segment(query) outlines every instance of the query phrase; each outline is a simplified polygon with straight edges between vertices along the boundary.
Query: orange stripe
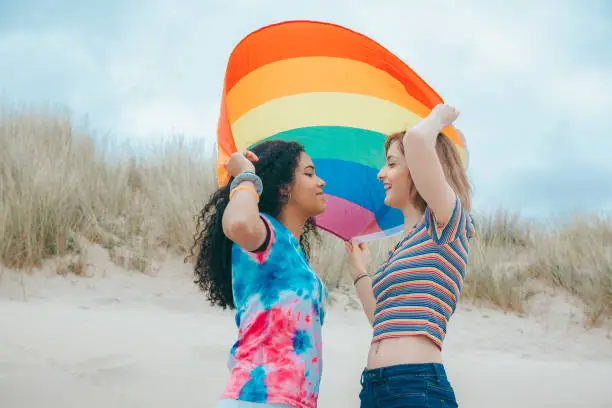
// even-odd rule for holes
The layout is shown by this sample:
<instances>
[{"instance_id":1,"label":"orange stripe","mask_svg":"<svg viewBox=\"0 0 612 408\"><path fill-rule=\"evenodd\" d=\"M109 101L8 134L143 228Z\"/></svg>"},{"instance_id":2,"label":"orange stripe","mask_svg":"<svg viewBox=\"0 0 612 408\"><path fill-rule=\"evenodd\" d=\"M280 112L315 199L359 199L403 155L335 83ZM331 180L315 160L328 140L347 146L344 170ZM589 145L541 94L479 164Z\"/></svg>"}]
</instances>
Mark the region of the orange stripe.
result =
<instances>
[{"instance_id":1,"label":"orange stripe","mask_svg":"<svg viewBox=\"0 0 612 408\"><path fill-rule=\"evenodd\" d=\"M235 48L230 56L225 84L228 92L246 75L256 69L270 63L285 59L312 56L327 56L350 59L366 63L386 72L404 84L408 92L429 109L442 102L441 98L433 89L399 58L375 41L350 29L329 23L310 21L287 21L258 29L244 38Z\"/></svg>"},{"instance_id":2,"label":"orange stripe","mask_svg":"<svg viewBox=\"0 0 612 408\"><path fill-rule=\"evenodd\" d=\"M427 116L430 110L408 93L400 82L386 72L359 61L341 58L329 57L304 57L283 60L268 64L250 73L241 79L232 89L227 96L229 119L232 124L247 111L276 98L303 93L318 92L338 92L362 94L379 98L392 102L409 110L421 117Z\"/></svg>"},{"instance_id":3,"label":"orange stripe","mask_svg":"<svg viewBox=\"0 0 612 408\"><path fill-rule=\"evenodd\" d=\"M229 182L230 177L224 165L232 154L237 151L231 127L229 122L227 109L226 96L226 91L224 88L222 95L220 116L219 116L217 132L217 178L218 186L221 187L225 185Z\"/></svg>"}]
</instances>

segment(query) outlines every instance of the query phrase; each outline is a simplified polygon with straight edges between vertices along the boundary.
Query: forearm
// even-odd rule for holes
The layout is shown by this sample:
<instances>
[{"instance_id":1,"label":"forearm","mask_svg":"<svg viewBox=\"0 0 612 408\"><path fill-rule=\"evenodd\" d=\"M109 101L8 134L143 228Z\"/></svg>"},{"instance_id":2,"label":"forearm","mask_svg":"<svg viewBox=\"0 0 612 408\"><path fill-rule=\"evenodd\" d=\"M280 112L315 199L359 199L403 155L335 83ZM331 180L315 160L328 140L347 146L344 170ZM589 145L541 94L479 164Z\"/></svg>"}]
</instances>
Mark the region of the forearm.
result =
<instances>
[{"instance_id":1,"label":"forearm","mask_svg":"<svg viewBox=\"0 0 612 408\"><path fill-rule=\"evenodd\" d=\"M363 310L371 325L373 325L375 308L376 308L376 300L374 296L371 277L369 275L359 279L355 284L355 289L362 306Z\"/></svg>"},{"instance_id":2,"label":"forearm","mask_svg":"<svg viewBox=\"0 0 612 408\"><path fill-rule=\"evenodd\" d=\"M415 148L423 147L434 149L437 139L438 134L442 131L444 127L441 121L435 116L428 116L407 130L403 139L404 151L407 152L413 152Z\"/></svg>"},{"instance_id":3,"label":"forearm","mask_svg":"<svg viewBox=\"0 0 612 408\"><path fill-rule=\"evenodd\" d=\"M243 228L249 229L256 228L259 222L259 212L257 199L253 192L245 189L235 191L225 210L223 215L224 223L231 225L239 225ZM240 186L244 185L250 187L255 191L255 185L249 181L243 181Z\"/></svg>"}]
</instances>

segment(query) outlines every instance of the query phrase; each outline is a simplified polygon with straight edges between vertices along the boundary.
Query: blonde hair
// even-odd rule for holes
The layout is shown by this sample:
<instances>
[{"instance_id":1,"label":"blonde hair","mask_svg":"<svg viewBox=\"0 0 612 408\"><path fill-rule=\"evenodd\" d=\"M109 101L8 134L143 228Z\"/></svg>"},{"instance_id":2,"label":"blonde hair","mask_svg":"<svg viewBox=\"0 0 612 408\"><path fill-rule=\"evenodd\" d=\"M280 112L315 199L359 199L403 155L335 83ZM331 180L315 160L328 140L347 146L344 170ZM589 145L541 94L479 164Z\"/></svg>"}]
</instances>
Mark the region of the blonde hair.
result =
<instances>
[{"instance_id":1,"label":"blonde hair","mask_svg":"<svg viewBox=\"0 0 612 408\"><path fill-rule=\"evenodd\" d=\"M471 187L468 180L467 173L460 156L453 142L444 133L439 133L437 137L435 149L443 169L444 174L447 181L458 196L461 201L462 206L469 212L471 209ZM410 193L410 199L413 204L419 211L424 212L427 204L412 182ZM403 143L404 131L391 134L386 138L384 146L386 155L392 143L397 141L402 154L405 154Z\"/></svg>"}]
</instances>

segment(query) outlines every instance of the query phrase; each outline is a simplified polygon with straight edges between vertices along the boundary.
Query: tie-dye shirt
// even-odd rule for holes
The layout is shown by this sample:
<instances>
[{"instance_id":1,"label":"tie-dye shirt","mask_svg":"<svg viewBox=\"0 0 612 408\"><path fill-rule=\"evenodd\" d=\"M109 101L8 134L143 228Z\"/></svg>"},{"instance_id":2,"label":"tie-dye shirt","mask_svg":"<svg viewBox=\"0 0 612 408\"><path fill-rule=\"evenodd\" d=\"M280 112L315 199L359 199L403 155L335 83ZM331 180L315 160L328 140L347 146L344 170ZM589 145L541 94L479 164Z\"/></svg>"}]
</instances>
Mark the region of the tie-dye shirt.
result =
<instances>
[{"instance_id":1,"label":"tie-dye shirt","mask_svg":"<svg viewBox=\"0 0 612 408\"><path fill-rule=\"evenodd\" d=\"M232 251L232 271L234 300L236 307L235 317L238 328L238 339L232 348L229 361L230 378L222 397L253 402L287 404L297 408L315 408L317 404L322 368L321 328L324 320L324 305L327 295L325 286L312 270L298 241L285 226L266 214L262 214L262 218L268 225L271 234L268 245L263 252L248 253L234 243Z\"/></svg>"}]
</instances>

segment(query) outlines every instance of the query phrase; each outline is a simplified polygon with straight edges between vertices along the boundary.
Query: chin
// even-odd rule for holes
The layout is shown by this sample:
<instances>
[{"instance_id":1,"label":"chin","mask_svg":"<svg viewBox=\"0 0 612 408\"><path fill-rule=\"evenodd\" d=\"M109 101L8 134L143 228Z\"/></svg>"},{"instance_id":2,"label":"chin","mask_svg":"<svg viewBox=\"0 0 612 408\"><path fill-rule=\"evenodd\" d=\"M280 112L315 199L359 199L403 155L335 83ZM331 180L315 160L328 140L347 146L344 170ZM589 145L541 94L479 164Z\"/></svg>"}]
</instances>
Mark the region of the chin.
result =
<instances>
[{"instance_id":1,"label":"chin","mask_svg":"<svg viewBox=\"0 0 612 408\"><path fill-rule=\"evenodd\" d=\"M390 196L386 196L384 200L384 204L392 208L398 209L402 207L398 206Z\"/></svg>"},{"instance_id":2,"label":"chin","mask_svg":"<svg viewBox=\"0 0 612 408\"><path fill-rule=\"evenodd\" d=\"M318 208L315 215L313 216L318 216L324 213L326 209L326 207L324 204L322 207Z\"/></svg>"}]
</instances>

